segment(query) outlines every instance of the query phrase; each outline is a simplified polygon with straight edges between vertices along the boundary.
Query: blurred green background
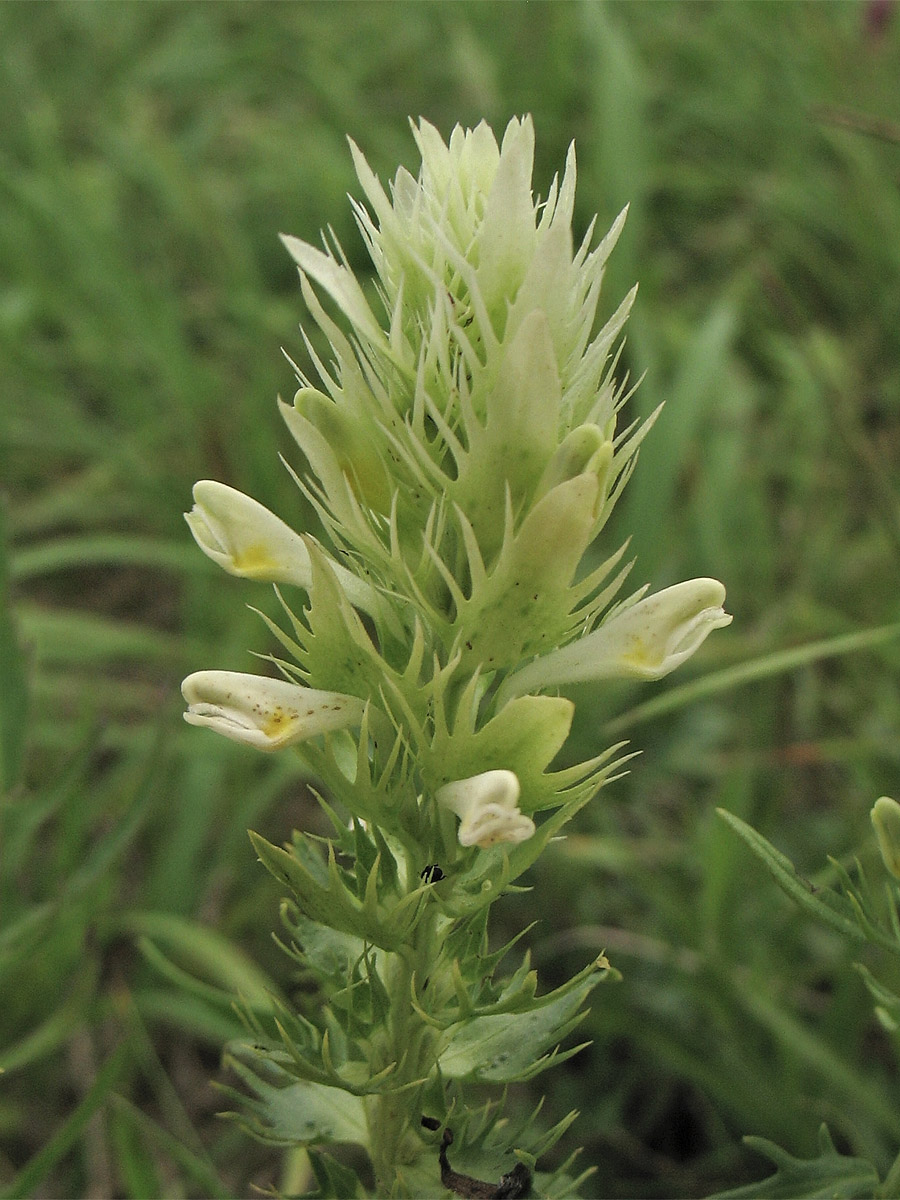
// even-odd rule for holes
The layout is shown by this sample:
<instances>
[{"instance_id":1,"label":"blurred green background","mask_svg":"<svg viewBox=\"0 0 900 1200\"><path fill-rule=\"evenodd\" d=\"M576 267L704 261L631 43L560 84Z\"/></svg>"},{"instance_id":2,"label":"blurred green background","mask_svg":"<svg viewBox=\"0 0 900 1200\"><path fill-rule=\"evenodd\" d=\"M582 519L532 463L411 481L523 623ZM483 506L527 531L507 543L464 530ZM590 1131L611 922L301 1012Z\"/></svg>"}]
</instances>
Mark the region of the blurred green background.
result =
<instances>
[{"instance_id":1,"label":"blurred green background","mask_svg":"<svg viewBox=\"0 0 900 1200\"><path fill-rule=\"evenodd\" d=\"M229 1103L212 1089L223 1043L241 1030L229 998L291 987L291 964L272 943L280 892L250 851L248 826L276 841L318 820L288 755L269 760L183 725L178 683L198 667L249 670L270 639L248 602L274 613L270 589L225 577L196 550L182 519L195 478L214 477L247 491L295 525L308 519L278 453L297 461L274 405L294 378L280 351L302 356L303 302L279 230L310 239L330 223L357 269L366 265L345 193L357 194L344 135L355 138L382 179L417 162L406 118L424 115L442 130L532 112L537 130L536 190L544 195L573 137L579 151L578 232L632 205L605 282L607 312L640 280L622 361L636 380L635 416L667 402L603 546L633 536L636 585L711 573L726 582L733 620L676 679L642 689L582 690L572 757L624 735L644 753L532 872L533 892L501 905L506 935L538 917L530 942L547 988L605 948L625 980L600 991L584 1029L593 1046L510 1101L523 1107L547 1089L547 1123L576 1106L583 1114L560 1148L598 1166L589 1196L701 1196L766 1173L740 1136L767 1135L797 1154L811 1154L823 1119L845 1151L870 1156L883 1171L900 1147L896 1042L878 1025L845 943L797 913L713 812L718 804L754 823L817 881L828 882L827 856L875 862L867 811L881 792L900 792L898 640L873 634L870 645L689 699L684 682L788 648L896 622L900 573L900 16L889 3L599 2L55 3L0 5L0 487L5 501L0 626L3 798L0 810L0 1186L9 1196L227 1196L304 1186L303 1157L256 1144L214 1114Z\"/></svg>"}]
</instances>

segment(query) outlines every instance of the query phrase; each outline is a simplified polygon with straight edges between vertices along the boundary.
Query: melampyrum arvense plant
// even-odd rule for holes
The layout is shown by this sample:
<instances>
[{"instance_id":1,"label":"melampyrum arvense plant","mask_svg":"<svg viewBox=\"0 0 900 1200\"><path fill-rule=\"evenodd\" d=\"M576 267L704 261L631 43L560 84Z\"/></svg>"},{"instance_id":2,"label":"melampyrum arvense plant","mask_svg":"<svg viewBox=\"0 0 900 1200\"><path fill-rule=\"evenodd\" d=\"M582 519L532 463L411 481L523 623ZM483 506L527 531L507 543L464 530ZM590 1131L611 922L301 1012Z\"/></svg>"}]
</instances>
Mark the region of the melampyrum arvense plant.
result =
<instances>
[{"instance_id":1,"label":"melampyrum arvense plant","mask_svg":"<svg viewBox=\"0 0 900 1200\"><path fill-rule=\"evenodd\" d=\"M574 1051L559 1049L609 965L601 957L558 990L540 996L528 960L504 979L496 971L509 947L489 951L488 912L623 761L619 745L573 767L551 768L571 728L574 704L552 690L570 682L628 677L658 679L689 658L712 630L727 624L722 584L707 578L619 598L628 569L621 546L590 570L581 565L631 474L648 423L617 428L625 391L614 379L615 347L635 293L596 331L596 315L604 265L623 224L624 213L598 245L572 246L575 151L543 202L532 197L533 126L529 118L511 121L499 147L488 125L454 130L447 145L424 119L412 128L423 162L417 179L401 168L387 193L355 146L350 145L366 203L353 206L378 279L372 303L335 243L322 250L286 236L309 312L332 347L325 362L307 339L312 376L295 367L299 388L281 412L306 461L294 478L321 518L324 539L295 531L255 501L216 481L198 482L188 523L201 549L232 574L274 582L284 616L266 622L285 653L272 659L282 678L210 670L185 679L186 719L267 752L290 747L304 762L335 830L327 842L299 831L286 849L252 835L260 859L293 895L283 908L290 950L315 990L270 1023L252 1017L252 1040L234 1050L233 1063L248 1086L247 1122L259 1135L290 1145L357 1142L370 1156L378 1196L572 1194L572 1178L541 1173L537 1160L563 1132L499 1120L502 1104L474 1108L470 1093L526 1080ZM314 1160L323 1193L363 1196L362 1183L326 1155Z\"/></svg>"}]
</instances>

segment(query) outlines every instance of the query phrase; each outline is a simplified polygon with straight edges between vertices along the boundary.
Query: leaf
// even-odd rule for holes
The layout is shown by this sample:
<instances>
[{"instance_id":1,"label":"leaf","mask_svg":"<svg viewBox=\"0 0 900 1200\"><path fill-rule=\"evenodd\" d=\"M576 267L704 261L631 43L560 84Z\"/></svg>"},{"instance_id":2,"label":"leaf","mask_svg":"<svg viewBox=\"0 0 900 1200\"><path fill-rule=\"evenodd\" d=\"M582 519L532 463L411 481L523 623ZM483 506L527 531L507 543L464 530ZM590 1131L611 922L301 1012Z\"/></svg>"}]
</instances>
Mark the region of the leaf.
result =
<instances>
[{"instance_id":1,"label":"leaf","mask_svg":"<svg viewBox=\"0 0 900 1200\"><path fill-rule=\"evenodd\" d=\"M232 993L236 993L248 1004L263 1011L270 1011L277 988L274 982L225 936L216 930L171 913L133 910L121 916L121 927L137 937L146 954L163 972L170 956L176 960L173 968L179 982L193 990L199 990L209 998L231 1001ZM155 945L158 941L166 950L161 954ZM191 977L195 973L203 982L195 979L191 988Z\"/></svg>"},{"instance_id":2,"label":"leaf","mask_svg":"<svg viewBox=\"0 0 900 1200\"><path fill-rule=\"evenodd\" d=\"M869 969L863 963L855 963L855 967L861 976L868 990L876 1003L876 1014L882 1025L891 1032L896 1032L900 1018L900 997L874 977Z\"/></svg>"},{"instance_id":3,"label":"leaf","mask_svg":"<svg viewBox=\"0 0 900 1200\"><path fill-rule=\"evenodd\" d=\"M335 990L344 985L351 974L354 964L361 959L365 945L361 939L322 925L307 918L295 906L286 900L282 906L282 920L297 948L297 959L304 968L312 972L321 982L326 983Z\"/></svg>"},{"instance_id":4,"label":"leaf","mask_svg":"<svg viewBox=\"0 0 900 1200\"><path fill-rule=\"evenodd\" d=\"M864 1159L839 1155L824 1123L819 1130L819 1157L810 1160L798 1159L765 1138L747 1137L744 1141L776 1165L776 1173L754 1184L717 1194L713 1200L736 1200L747 1197L766 1197L778 1200L847 1200L873 1196L880 1182L878 1175L871 1163Z\"/></svg>"},{"instance_id":5,"label":"leaf","mask_svg":"<svg viewBox=\"0 0 900 1200\"><path fill-rule=\"evenodd\" d=\"M388 916L378 903L377 889L381 863L374 864L364 898L357 897L354 886L337 865L333 847L330 843L327 865L315 856L307 840L296 834L293 854L273 845L250 830L250 838L261 861L275 877L291 889L304 916L327 927L365 940L385 950L396 950L404 941L415 918L415 903L419 892L410 893L405 904L398 904Z\"/></svg>"},{"instance_id":6,"label":"leaf","mask_svg":"<svg viewBox=\"0 0 900 1200\"><path fill-rule=\"evenodd\" d=\"M717 809L718 815L726 821L764 863L781 889L804 910L843 934L859 941L867 941L866 935L859 922L856 908L847 897L831 890L818 889L798 873L789 859L768 842L763 836L739 818L723 809Z\"/></svg>"},{"instance_id":7,"label":"leaf","mask_svg":"<svg viewBox=\"0 0 900 1200\"><path fill-rule=\"evenodd\" d=\"M150 1148L157 1147L164 1156L164 1161L178 1163L189 1180L193 1181L202 1195L221 1200L227 1200L231 1192L219 1177L212 1162L204 1152L192 1149L124 1097L115 1094L111 1096L113 1118L130 1130L132 1146L123 1145L121 1134L115 1139L128 1157L128 1164L125 1168L133 1180L139 1171L146 1178L154 1166ZM159 1194L155 1192L133 1190L131 1194L138 1197ZM137 1152L144 1161L140 1164L135 1158ZM119 1167L125 1166L120 1152Z\"/></svg>"},{"instance_id":8,"label":"leaf","mask_svg":"<svg viewBox=\"0 0 900 1200\"><path fill-rule=\"evenodd\" d=\"M574 707L570 701L561 697L527 695L514 699L477 731L475 725L477 676L469 685L459 705L452 728L448 728L441 706L437 708L435 737L427 754L430 785L435 789L447 783L486 771L506 767L513 762L521 787L520 809L528 813L560 803L563 773L548 774L547 770L568 736Z\"/></svg>"},{"instance_id":9,"label":"leaf","mask_svg":"<svg viewBox=\"0 0 900 1200\"><path fill-rule=\"evenodd\" d=\"M29 579L36 576L65 571L88 564L97 565L156 567L166 570L200 573L213 575L217 570L209 560L196 554L195 548L183 539L177 542L130 535L105 534L96 536L71 536L44 541L39 544L18 549L10 564L10 574L14 580Z\"/></svg>"},{"instance_id":10,"label":"leaf","mask_svg":"<svg viewBox=\"0 0 900 1200\"><path fill-rule=\"evenodd\" d=\"M356 1172L340 1163L326 1153L309 1150L309 1161L319 1186L316 1195L331 1200L355 1200L365 1196L360 1179Z\"/></svg>"},{"instance_id":11,"label":"leaf","mask_svg":"<svg viewBox=\"0 0 900 1200\"><path fill-rule=\"evenodd\" d=\"M77 1028L85 1019L85 1014L93 997L93 989L97 984L90 969L69 984L69 990L64 1001L51 1013L49 1017L12 1044L4 1046L0 1054L0 1071L6 1080L12 1072L29 1066L55 1053L71 1039L73 1028Z\"/></svg>"},{"instance_id":12,"label":"leaf","mask_svg":"<svg viewBox=\"0 0 900 1200\"><path fill-rule=\"evenodd\" d=\"M228 1063L255 1095L256 1099L225 1089L253 1114L248 1123L252 1133L263 1141L290 1146L324 1143L352 1142L367 1145L367 1130L364 1105L359 1097L341 1089L309 1081L295 1081L285 1073L279 1073L281 1078L291 1081L284 1086L267 1082L243 1063L229 1055Z\"/></svg>"},{"instance_id":13,"label":"leaf","mask_svg":"<svg viewBox=\"0 0 900 1200\"><path fill-rule=\"evenodd\" d=\"M876 627L792 647L743 662L673 687L633 707L623 714L607 722L602 729L603 735L618 735L637 724L653 720L669 712L677 711L708 697L735 690L745 684L795 671L810 664L875 648L900 637L900 622Z\"/></svg>"},{"instance_id":14,"label":"leaf","mask_svg":"<svg viewBox=\"0 0 900 1200\"><path fill-rule=\"evenodd\" d=\"M140 1197L154 1196L163 1194L163 1185L157 1169L152 1150L147 1146L144 1134L114 1105L109 1117L110 1144L114 1154L115 1168L120 1179L123 1194L135 1200Z\"/></svg>"},{"instance_id":15,"label":"leaf","mask_svg":"<svg viewBox=\"0 0 900 1200\"><path fill-rule=\"evenodd\" d=\"M667 388L668 404L660 418L655 437L649 439L641 446L641 469L636 472L625 495L623 527L636 531L629 547L646 569L659 563L663 557L666 540L670 535L678 483L696 445L696 431L702 427L705 416L716 403L722 379L726 371L739 316L739 307L731 297L717 298L684 347L680 359L680 366ZM643 403L651 402L648 394Z\"/></svg>"},{"instance_id":16,"label":"leaf","mask_svg":"<svg viewBox=\"0 0 900 1200\"><path fill-rule=\"evenodd\" d=\"M608 963L602 956L557 990L535 1001L528 1011L476 1017L450 1027L448 1044L439 1059L440 1070L446 1078L470 1078L498 1083L518 1081L529 1078L552 1064L572 1055L577 1050L547 1053L578 1024L586 1012L582 1006L590 992L608 973Z\"/></svg>"},{"instance_id":17,"label":"leaf","mask_svg":"<svg viewBox=\"0 0 900 1200\"><path fill-rule=\"evenodd\" d=\"M123 1073L127 1062L127 1047L121 1044L99 1071L94 1081L81 1102L68 1115L62 1124L24 1166L3 1194L9 1200L17 1200L34 1195L39 1185L54 1167L77 1143L95 1112L107 1101Z\"/></svg>"}]
</instances>

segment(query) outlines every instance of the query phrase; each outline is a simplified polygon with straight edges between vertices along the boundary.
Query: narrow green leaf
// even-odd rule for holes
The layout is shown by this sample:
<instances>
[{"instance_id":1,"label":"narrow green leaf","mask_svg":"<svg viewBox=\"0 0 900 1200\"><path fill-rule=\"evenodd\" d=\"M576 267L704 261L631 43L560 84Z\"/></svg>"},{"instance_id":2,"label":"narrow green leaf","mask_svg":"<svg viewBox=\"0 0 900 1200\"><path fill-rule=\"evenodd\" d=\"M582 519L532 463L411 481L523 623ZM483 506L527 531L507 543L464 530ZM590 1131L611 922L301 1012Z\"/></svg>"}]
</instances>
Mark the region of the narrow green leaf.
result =
<instances>
[{"instance_id":1,"label":"narrow green leaf","mask_svg":"<svg viewBox=\"0 0 900 1200\"><path fill-rule=\"evenodd\" d=\"M93 1115L109 1097L123 1070L127 1056L127 1048L121 1045L104 1064L84 1098L70 1114L66 1120L26 1164L13 1181L5 1196L10 1200L24 1200L34 1194L39 1184L76 1143Z\"/></svg>"},{"instance_id":2,"label":"narrow green leaf","mask_svg":"<svg viewBox=\"0 0 900 1200\"><path fill-rule=\"evenodd\" d=\"M129 1123L145 1144L151 1142L156 1143L166 1156L180 1166L190 1180L200 1189L202 1194L220 1200L226 1200L233 1194L218 1176L212 1164L186 1146L175 1136L159 1125L129 1101L118 1095L111 1097L115 1113Z\"/></svg>"},{"instance_id":3,"label":"narrow green leaf","mask_svg":"<svg viewBox=\"0 0 900 1200\"><path fill-rule=\"evenodd\" d=\"M678 710L701 699L735 689L745 684L791 672L815 662L876 648L900 637L900 622L825 639L779 651L712 673L682 685L671 688L647 701L635 706L622 715L606 723L603 729L605 735L617 736L625 730L669 712Z\"/></svg>"},{"instance_id":4,"label":"narrow green leaf","mask_svg":"<svg viewBox=\"0 0 900 1200\"><path fill-rule=\"evenodd\" d=\"M7 540L5 504L0 503L0 788L10 790L20 777L24 762L28 724L28 691L26 677L25 657L14 621L10 589L11 567Z\"/></svg>"},{"instance_id":5,"label":"narrow green leaf","mask_svg":"<svg viewBox=\"0 0 900 1200\"><path fill-rule=\"evenodd\" d=\"M876 1003L890 1013L896 1018L900 1017L900 996L876 979L868 968L863 963L856 963L855 966Z\"/></svg>"},{"instance_id":6,"label":"narrow green leaf","mask_svg":"<svg viewBox=\"0 0 900 1200\"><path fill-rule=\"evenodd\" d=\"M130 911L121 916L120 927L143 940L145 953L163 972L166 959L152 943L160 943L179 962L173 965L181 982L187 984L190 972L194 970L213 983L213 987L196 981L194 990L202 992L209 999L221 999L234 992L255 1008L270 1012L277 985L226 937L217 931L171 913L160 912ZM189 971L179 970L179 963Z\"/></svg>"},{"instance_id":7,"label":"narrow green leaf","mask_svg":"<svg viewBox=\"0 0 900 1200\"><path fill-rule=\"evenodd\" d=\"M62 1004L44 1021L15 1043L4 1048L0 1054L0 1069L5 1077L50 1055L70 1040L73 1029L81 1022L83 1015L92 999L96 985L95 972L90 967L70 986L71 990Z\"/></svg>"},{"instance_id":8,"label":"narrow green leaf","mask_svg":"<svg viewBox=\"0 0 900 1200\"><path fill-rule=\"evenodd\" d=\"M186 645L184 638L156 630L136 622L95 615L87 612L45 609L33 604L22 604L19 609L22 628L27 638L33 641L43 662L96 665L100 661L119 660L123 659L159 663L181 667L186 655L202 653L202 647Z\"/></svg>"},{"instance_id":9,"label":"narrow green leaf","mask_svg":"<svg viewBox=\"0 0 900 1200\"><path fill-rule=\"evenodd\" d=\"M166 989L140 988L133 993L134 1004L142 1020L149 1025L170 1027L204 1041L217 1050L245 1032L239 1021L231 1014L224 1013L218 1008L182 991Z\"/></svg>"},{"instance_id":10,"label":"narrow green leaf","mask_svg":"<svg viewBox=\"0 0 900 1200\"><path fill-rule=\"evenodd\" d=\"M678 370L670 384L667 404L660 416L655 434L641 445L641 464L624 495L623 527L635 532L628 551L635 554L646 569L660 563L670 531L678 481L691 455L696 453L697 432L710 408L717 400L737 325L738 309L731 299L717 299L683 349Z\"/></svg>"},{"instance_id":11,"label":"narrow green leaf","mask_svg":"<svg viewBox=\"0 0 900 1200\"><path fill-rule=\"evenodd\" d=\"M854 906L847 897L826 889L817 889L797 872L790 860L773 846L759 833L739 818L723 809L717 809L718 815L731 826L750 848L765 864L775 880L785 893L807 912L843 934L857 941L867 941L866 936L859 923Z\"/></svg>"},{"instance_id":12,"label":"narrow green leaf","mask_svg":"<svg viewBox=\"0 0 900 1200\"><path fill-rule=\"evenodd\" d=\"M126 1196L134 1200L162 1194L162 1184L152 1155L148 1149L143 1130L136 1129L136 1122L123 1114L119 1106L115 1105L111 1114L110 1127L111 1142L118 1174L122 1180Z\"/></svg>"},{"instance_id":13,"label":"narrow green leaf","mask_svg":"<svg viewBox=\"0 0 900 1200\"><path fill-rule=\"evenodd\" d=\"M182 544L152 538L107 534L102 536L78 536L50 541L17 551L11 558L9 572L11 579L18 580L78 567L101 565L122 566L130 565L168 569L175 571L192 571L212 574L217 569L209 560L196 553L196 548L185 540Z\"/></svg>"},{"instance_id":14,"label":"narrow green leaf","mask_svg":"<svg viewBox=\"0 0 900 1200\"><path fill-rule=\"evenodd\" d=\"M754 988L732 981L732 994L735 1002L772 1035L789 1059L803 1063L825 1082L828 1088L842 1094L848 1110L856 1113L873 1128L882 1128L893 1143L900 1143L900 1116L894 1095L884 1080L847 1059L846 1054L833 1046L819 1033L811 1029L798 1017L793 1015L769 994L768 989Z\"/></svg>"}]
</instances>

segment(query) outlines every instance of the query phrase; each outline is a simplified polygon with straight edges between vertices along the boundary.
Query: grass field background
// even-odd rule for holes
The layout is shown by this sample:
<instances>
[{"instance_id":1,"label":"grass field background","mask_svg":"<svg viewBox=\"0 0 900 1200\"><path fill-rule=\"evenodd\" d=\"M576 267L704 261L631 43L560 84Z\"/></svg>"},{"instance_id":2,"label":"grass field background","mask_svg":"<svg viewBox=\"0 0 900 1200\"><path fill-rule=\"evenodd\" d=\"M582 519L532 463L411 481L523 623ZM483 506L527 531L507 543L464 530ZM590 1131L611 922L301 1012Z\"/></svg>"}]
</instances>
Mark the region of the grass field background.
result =
<instances>
[{"instance_id":1,"label":"grass field background","mask_svg":"<svg viewBox=\"0 0 900 1200\"><path fill-rule=\"evenodd\" d=\"M766 1173L741 1136L768 1136L795 1154L812 1155L822 1120L843 1148L886 1168L900 1148L897 1043L878 1023L846 942L795 910L713 810L720 805L754 824L819 884L833 877L826 857L877 865L867 813L878 794L900 792L900 637L876 633L900 617L900 12L866 3L545 3L56 3L0 5L0 485L4 501L0 672L3 788L0 857L0 1188L13 1197L249 1196L253 1184L295 1192L307 1178L303 1156L255 1144L215 1114L229 1102L212 1088L224 1043L241 1031L230 998L291 988L291 962L271 943L281 895L250 850L248 826L277 841L318 821L289 755L267 759L182 724L179 680L199 667L250 670L269 637L248 603L274 613L270 589L225 577L196 550L182 519L195 478L214 477L250 493L296 526L311 519L277 453L298 461L274 405L293 380L280 348L301 356L302 299L279 230L312 240L330 223L356 268L366 264L345 193L357 194L344 135L352 135L382 179L416 160L406 118L424 115L442 130L532 112L537 130L536 190L544 194L573 137L579 156L578 231L632 207L605 281L607 312L640 280L622 361L640 384L634 415L667 401L603 547L632 535L636 584L710 574L726 582L734 624L665 684L582 692L572 758L624 736L644 752L532 871L533 890L500 906L506 935L537 918L530 942L548 989L604 948L625 979L600 990L583 1030L592 1047L509 1100L518 1109L547 1090L546 1122L582 1110L559 1152L584 1144L593 1196L702 1196ZM869 631L855 650L770 661L772 654ZM689 694L682 686L750 662L759 676ZM896 988L896 967L865 957Z\"/></svg>"}]
</instances>

